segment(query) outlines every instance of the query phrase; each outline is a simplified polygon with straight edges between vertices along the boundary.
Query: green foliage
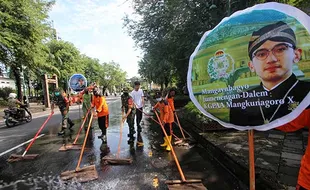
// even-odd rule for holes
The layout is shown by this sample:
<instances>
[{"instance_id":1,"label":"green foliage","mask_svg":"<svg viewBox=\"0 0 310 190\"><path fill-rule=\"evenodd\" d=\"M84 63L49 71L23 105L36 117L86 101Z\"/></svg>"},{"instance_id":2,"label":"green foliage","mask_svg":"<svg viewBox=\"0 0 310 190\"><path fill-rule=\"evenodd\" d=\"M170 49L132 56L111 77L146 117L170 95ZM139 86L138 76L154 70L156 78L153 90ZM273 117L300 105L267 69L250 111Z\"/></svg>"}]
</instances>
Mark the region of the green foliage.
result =
<instances>
[{"instance_id":1,"label":"green foliage","mask_svg":"<svg viewBox=\"0 0 310 190\"><path fill-rule=\"evenodd\" d=\"M189 96L183 95L184 94L180 95L176 95L174 99L176 101L185 101L190 100Z\"/></svg>"},{"instance_id":2,"label":"green foliage","mask_svg":"<svg viewBox=\"0 0 310 190\"><path fill-rule=\"evenodd\" d=\"M136 45L144 51L144 55L139 64L139 74L149 81L153 81L159 84L164 84L176 80L180 87L186 83L188 64L190 56L194 50L202 36L205 32L213 28L225 17L230 15L234 12L241 10L259 3L269 2L266 0L218 0L214 1L198 0L181 0L149 1L133 0L134 14L132 17L126 16L124 19L124 24L128 31L135 41ZM281 3L286 3L297 7L309 13L310 9L310 0L277 0ZM232 77L229 83L233 84L235 75Z\"/></svg>"},{"instance_id":3,"label":"green foliage","mask_svg":"<svg viewBox=\"0 0 310 190\"><path fill-rule=\"evenodd\" d=\"M0 100L0 106L5 107L9 106L8 105L8 101L6 100Z\"/></svg>"},{"instance_id":4,"label":"green foliage","mask_svg":"<svg viewBox=\"0 0 310 190\"><path fill-rule=\"evenodd\" d=\"M88 69L85 69L85 74L84 72L86 79L87 77L88 83L90 83L94 82L98 83L100 79L101 76L102 66L99 61L98 59L93 59L84 55L82 55L81 59L81 63Z\"/></svg>"},{"instance_id":5,"label":"green foliage","mask_svg":"<svg viewBox=\"0 0 310 190\"><path fill-rule=\"evenodd\" d=\"M39 62L42 49L42 41L50 35L50 27L47 21L49 10L54 1L38 0L17 0L11 1L5 0L0 2L0 52L0 61L11 68L16 82L18 98L22 98L20 76L24 66L31 68L36 68L44 63Z\"/></svg>"},{"instance_id":6,"label":"green foliage","mask_svg":"<svg viewBox=\"0 0 310 190\"><path fill-rule=\"evenodd\" d=\"M79 50L75 47L72 43L61 40L51 40L45 45L48 47L48 51L49 55L48 60L51 64L59 70L59 78L65 80L75 73L79 73L83 72L84 68L85 68L83 64L80 64L81 58Z\"/></svg>"},{"instance_id":7,"label":"green foliage","mask_svg":"<svg viewBox=\"0 0 310 190\"><path fill-rule=\"evenodd\" d=\"M202 114L192 102L190 102L184 107L185 109L184 111L188 118L190 118L194 121L197 120L195 121L200 121L204 123L208 123L213 121L213 120Z\"/></svg>"},{"instance_id":8,"label":"green foliage","mask_svg":"<svg viewBox=\"0 0 310 190\"><path fill-rule=\"evenodd\" d=\"M12 88L8 87L3 87L5 88L0 88L0 98L6 101L7 101L10 93L15 92Z\"/></svg>"},{"instance_id":9,"label":"green foliage","mask_svg":"<svg viewBox=\"0 0 310 190\"><path fill-rule=\"evenodd\" d=\"M114 86L116 86L116 88L120 88L122 84L124 84L126 81L126 72L121 69L119 64L114 62L115 61L112 61L108 63L104 63L101 65L100 72L98 72L100 79L99 84L104 87L103 88L104 90L107 88Z\"/></svg>"}]
</instances>

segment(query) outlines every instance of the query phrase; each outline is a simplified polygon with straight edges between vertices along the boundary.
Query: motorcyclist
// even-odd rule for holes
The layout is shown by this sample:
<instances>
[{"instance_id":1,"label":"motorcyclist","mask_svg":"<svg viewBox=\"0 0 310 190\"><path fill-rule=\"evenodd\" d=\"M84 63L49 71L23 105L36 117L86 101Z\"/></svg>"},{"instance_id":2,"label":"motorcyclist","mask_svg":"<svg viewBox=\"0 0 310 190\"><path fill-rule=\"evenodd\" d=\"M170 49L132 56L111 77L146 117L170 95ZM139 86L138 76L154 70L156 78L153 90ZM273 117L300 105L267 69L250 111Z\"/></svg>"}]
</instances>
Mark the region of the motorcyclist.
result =
<instances>
[{"instance_id":1,"label":"motorcyclist","mask_svg":"<svg viewBox=\"0 0 310 190\"><path fill-rule=\"evenodd\" d=\"M19 117L23 117L25 114L25 110L23 109L21 109L18 107L23 106L25 105L17 99L17 94L13 93L11 93L9 94L8 105L8 109L13 110L16 112Z\"/></svg>"}]
</instances>

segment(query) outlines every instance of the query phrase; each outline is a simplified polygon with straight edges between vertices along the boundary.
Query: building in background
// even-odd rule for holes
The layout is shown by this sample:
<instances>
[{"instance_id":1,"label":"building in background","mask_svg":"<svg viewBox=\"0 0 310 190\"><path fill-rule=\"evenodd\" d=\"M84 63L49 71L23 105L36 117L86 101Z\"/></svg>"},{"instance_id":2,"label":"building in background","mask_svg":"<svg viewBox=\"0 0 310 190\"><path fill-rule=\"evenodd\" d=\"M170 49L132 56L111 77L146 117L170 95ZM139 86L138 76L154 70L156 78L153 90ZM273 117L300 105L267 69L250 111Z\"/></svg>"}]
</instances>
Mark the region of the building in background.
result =
<instances>
[{"instance_id":1,"label":"building in background","mask_svg":"<svg viewBox=\"0 0 310 190\"><path fill-rule=\"evenodd\" d=\"M4 88L7 87L11 88L15 90L16 88L15 81L13 79L9 78L9 71L5 66L4 64L0 63L0 88Z\"/></svg>"}]
</instances>

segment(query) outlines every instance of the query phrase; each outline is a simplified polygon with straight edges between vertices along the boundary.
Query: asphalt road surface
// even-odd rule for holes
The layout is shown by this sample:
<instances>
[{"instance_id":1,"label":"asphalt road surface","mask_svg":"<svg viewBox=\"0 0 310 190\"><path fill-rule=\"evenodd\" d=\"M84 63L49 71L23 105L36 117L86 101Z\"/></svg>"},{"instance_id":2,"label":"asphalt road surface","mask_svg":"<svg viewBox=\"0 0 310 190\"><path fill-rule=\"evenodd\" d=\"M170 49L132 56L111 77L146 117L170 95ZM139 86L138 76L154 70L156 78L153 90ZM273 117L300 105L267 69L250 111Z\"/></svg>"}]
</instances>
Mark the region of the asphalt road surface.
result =
<instances>
[{"instance_id":1,"label":"asphalt road surface","mask_svg":"<svg viewBox=\"0 0 310 190\"><path fill-rule=\"evenodd\" d=\"M6 162L7 158L13 153L22 154L27 144L23 145L8 152L8 150L15 147L32 138L38 129L47 117L47 115L36 118L30 123L10 128L0 127L0 189L112 189L126 189L130 190L137 189L155 189L153 182L154 177L157 176L159 180L159 185L158 189L167 189L165 180L181 179L171 153L166 152L159 145L162 141L161 132L160 127L144 116L142 123L144 147L130 146L127 143L127 139L128 127L126 122L124 126L120 157L125 158L132 158L134 162L130 165L116 166L106 165L100 160L105 155L115 156L117 149L119 139L120 111L121 104L119 99L108 99L110 114L110 125L108 129L108 143L104 144L101 140L96 137L100 134L97 124L97 120L94 120L93 140L87 145L89 149L84 154L81 166L95 164L97 170L99 175L99 179L82 184L74 180L67 182L61 181L59 177L60 173L69 170L74 170L77 164L79 155L79 151L73 151L59 152L58 150L62 143L62 138L57 136L60 126L61 119L59 114L55 114L42 132L43 136L38 139L28 153L31 154L40 154L35 160L10 163ZM186 178L191 179L202 179L205 187L209 190L240 189L238 181L224 169L210 161L203 148L197 144L193 143L188 146L176 146L175 149ZM75 120L79 118L79 110L75 107L70 110L70 117ZM145 110L148 114L152 114L150 105L147 104ZM80 124L76 120L75 132L77 132ZM82 144L84 133L79 137L79 142Z\"/></svg>"}]
</instances>

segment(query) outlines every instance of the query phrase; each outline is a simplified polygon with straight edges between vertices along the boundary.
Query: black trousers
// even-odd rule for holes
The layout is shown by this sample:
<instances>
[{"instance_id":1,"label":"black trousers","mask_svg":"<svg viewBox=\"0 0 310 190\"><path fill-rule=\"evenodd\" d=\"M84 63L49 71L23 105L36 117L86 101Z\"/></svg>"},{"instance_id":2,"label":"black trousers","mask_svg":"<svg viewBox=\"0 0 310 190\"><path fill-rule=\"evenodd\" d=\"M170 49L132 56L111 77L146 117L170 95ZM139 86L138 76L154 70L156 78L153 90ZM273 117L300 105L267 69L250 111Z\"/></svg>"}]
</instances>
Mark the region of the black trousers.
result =
<instances>
[{"instance_id":1,"label":"black trousers","mask_svg":"<svg viewBox=\"0 0 310 190\"><path fill-rule=\"evenodd\" d=\"M101 130L103 135L106 135L106 130L109 124L109 115L106 116L98 117L98 123L99 127Z\"/></svg>"},{"instance_id":2,"label":"black trousers","mask_svg":"<svg viewBox=\"0 0 310 190\"><path fill-rule=\"evenodd\" d=\"M171 128L172 124L170 123L166 123L164 126L164 128L168 136L172 135L171 134ZM163 136L165 137L164 133Z\"/></svg>"},{"instance_id":3,"label":"black trousers","mask_svg":"<svg viewBox=\"0 0 310 190\"><path fill-rule=\"evenodd\" d=\"M142 132L142 128L140 124L140 123L142 119L143 112L143 108L138 108L140 109L136 109L136 116L137 130L138 132Z\"/></svg>"},{"instance_id":4,"label":"black trousers","mask_svg":"<svg viewBox=\"0 0 310 190\"><path fill-rule=\"evenodd\" d=\"M297 185L296 188L296 190L307 190L307 189L299 185Z\"/></svg>"}]
</instances>

